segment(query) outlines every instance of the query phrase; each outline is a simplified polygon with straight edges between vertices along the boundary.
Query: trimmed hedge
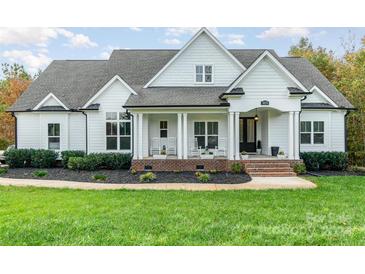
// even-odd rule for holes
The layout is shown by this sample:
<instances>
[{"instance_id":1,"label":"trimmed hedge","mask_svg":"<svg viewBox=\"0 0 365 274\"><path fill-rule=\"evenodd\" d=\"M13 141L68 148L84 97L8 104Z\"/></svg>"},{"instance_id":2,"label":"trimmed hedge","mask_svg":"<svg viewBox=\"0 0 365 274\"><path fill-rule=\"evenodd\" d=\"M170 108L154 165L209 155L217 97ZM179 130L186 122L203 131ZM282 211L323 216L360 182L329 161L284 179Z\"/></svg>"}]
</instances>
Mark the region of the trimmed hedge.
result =
<instances>
[{"instance_id":1,"label":"trimmed hedge","mask_svg":"<svg viewBox=\"0 0 365 274\"><path fill-rule=\"evenodd\" d=\"M33 150L31 149L17 149L13 148L15 149L10 149L4 152L4 155L6 164L8 164L10 168L17 168L30 167L31 161L31 155Z\"/></svg>"},{"instance_id":2,"label":"trimmed hedge","mask_svg":"<svg viewBox=\"0 0 365 274\"><path fill-rule=\"evenodd\" d=\"M304 152L299 154L300 156L306 166L307 170L311 171L326 170L346 170L348 166L348 154L345 152Z\"/></svg>"},{"instance_id":3,"label":"trimmed hedge","mask_svg":"<svg viewBox=\"0 0 365 274\"><path fill-rule=\"evenodd\" d=\"M68 162L67 168L75 170L87 170L110 169L129 169L131 165L131 160L132 158L130 154L114 153L92 153L83 157L69 157Z\"/></svg>"},{"instance_id":4,"label":"trimmed hedge","mask_svg":"<svg viewBox=\"0 0 365 274\"><path fill-rule=\"evenodd\" d=\"M15 149L15 148L4 152L5 162L12 168L21 168L28 167L43 168L47 168L55 166L57 157L58 157L58 153L54 151L50 150L42 149Z\"/></svg>"},{"instance_id":5,"label":"trimmed hedge","mask_svg":"<svg viewBox=\"0 0 365 274\"><path fill-rule=\"evenodd\" d=\"M38 168L48 168L53 167L56 165L56 161L58 156L58 153L52 150L40 149L38 150L32 150L31 155L31 167Z\"/></svg>"},{"instance_id":6,"label":"trimmed hedge","mask_svg":"<svg viewBox=\"0 0 365 274\"><path fill-rule=\"evenodd\" d=\"M64 168L67 168L69 159L71 157L83 157L85 156L85 152L84 151L76 150L66 150L68 151L63 151L61 152L62 164Z\"/></svg>"}]
</instances>

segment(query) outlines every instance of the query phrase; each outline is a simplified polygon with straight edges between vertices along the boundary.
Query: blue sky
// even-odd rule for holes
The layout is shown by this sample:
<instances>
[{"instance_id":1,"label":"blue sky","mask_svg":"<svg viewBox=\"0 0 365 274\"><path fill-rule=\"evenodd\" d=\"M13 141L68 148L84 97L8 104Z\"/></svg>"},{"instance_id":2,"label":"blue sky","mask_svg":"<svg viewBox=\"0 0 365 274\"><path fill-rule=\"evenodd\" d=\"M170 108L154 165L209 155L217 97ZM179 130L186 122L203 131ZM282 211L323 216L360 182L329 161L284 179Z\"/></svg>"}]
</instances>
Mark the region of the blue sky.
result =
<instances>
[{"instance_id":1,"label":"blue sky","mask_svg":"<svg viewBox=\"0 0 365 274\"><path fill-rule=\"evenodd\" d=\"M16 62L22 64L32 73L47 66L51 60L64 59L107 59L113 48L132 49L150 48L154 49L165 48L181 48L199 28L177 28L172 28L0 28L0 63L6 62L11 63ZM355 37L356 45L359 46L361 38L365 35L365 28L209 28L227 48L272 48L281 56L286 56L291 45L298 42L301 36L309 37L314 46L321 46L333 50L339 57L344 51L341 45L341 38L347 39L350 33Z\"/></svg>"}]
</instances>

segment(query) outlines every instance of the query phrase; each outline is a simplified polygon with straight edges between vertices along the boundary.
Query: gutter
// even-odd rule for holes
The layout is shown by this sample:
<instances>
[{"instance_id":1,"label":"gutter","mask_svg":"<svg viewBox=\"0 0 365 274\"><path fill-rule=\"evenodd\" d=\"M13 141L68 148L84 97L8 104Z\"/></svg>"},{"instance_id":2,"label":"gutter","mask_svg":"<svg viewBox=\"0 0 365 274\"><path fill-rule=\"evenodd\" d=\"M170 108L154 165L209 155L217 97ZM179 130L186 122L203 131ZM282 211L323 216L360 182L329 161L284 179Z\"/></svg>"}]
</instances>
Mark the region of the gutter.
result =
<instances>
[{"instance_id":1,"label":"gutter","mask_svg":"<svg viewBox=\"0 0 365 274\"><path fill-rule=\"evenodd\" d=\"M348 150L348 141L347 137L348 133L347 126L347 116L349 115L350 111L347 111L345 115L344 116L344 140L345 152L349 151Z\"/></svg>"},{"instance_id":2,"label":"gutter","mask_svg":"<svg viewBox=\"0 0 365 274\"><path fill-rule=\"evenodd\" d=\"M301 129L300 131L301 126L300 123L301 125L301 120L302 106L301 109L299 112L299 119L298 124L299 128L298 132L299 136L298 135L299 145L298 143L299 147L299 157L300 159L301 147L301 143L300 139L301 135ZM304 97L300 99L301 102L305 100L306 98L307 100L307 95L304 96Z\"/></svg>"},{"instance_id":3,"label":"gutter","mask_svg":"<svg viewBox=\"0 0 365 274\"><path fill-rule=\"evenodd\" d=\"M190 107L194 107L198 108L207 107L228 107L231 105L228 103L223 103L219 105L124 105L123 108L165 108L173 108Z\"/></svg>"},{"instance_id":4,"label":"gutter","mask_svg":"<svg viewBox=\"0 0 365 274\"><path fill-rule=\"evenodd\" d=\"M14 117L15 121L15 127L14 125L15 129L15 147L17 150L18 146L18 138L17 134L18 136L17 127L17 118L14 113L15 112L11 112L11 115Z\"/></svg>"}]
</instances>

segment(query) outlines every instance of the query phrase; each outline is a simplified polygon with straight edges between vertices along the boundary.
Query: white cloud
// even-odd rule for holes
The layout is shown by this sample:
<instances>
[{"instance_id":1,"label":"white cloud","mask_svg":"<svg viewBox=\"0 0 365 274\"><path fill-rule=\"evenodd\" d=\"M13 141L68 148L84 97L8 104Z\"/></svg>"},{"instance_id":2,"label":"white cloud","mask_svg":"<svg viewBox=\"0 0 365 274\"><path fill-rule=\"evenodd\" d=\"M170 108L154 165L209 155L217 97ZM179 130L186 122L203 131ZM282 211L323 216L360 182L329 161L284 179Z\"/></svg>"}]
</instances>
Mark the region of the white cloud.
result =
<instances>
[{"instance_id":1,"label":"white cloud","mask_svg":"<svg viewBox=\"0 0 365 274\"><path fill-rule=\"evenodd\" d=\"M245 44L243 40L244 36L243 34L228 34L227 37L228 39L227 43L231 45L238 45L243 46Z\"/></svg>"},{"instance_id":2,"label":"white cloud","mask_svg":"<svg viewBox=\"0 0 365 274\"><path fill-rule=\"evenodd\" d=\"M18 62L25 65L31 73L36 73L38 70L43 68L48 65L51 61L51 60L48 56L41 52L37 52L36 54L33 54L33 52L29 50L9 50L4 52L3 51L2 56L6 58L12 62Z\"/></svg>"},{"instance_id":3,"label":"white cloud","mask_svg":"<svg viewBox=\"0 0 365 274\"><path fill-rule=\"evenodd\" d=\"M0 28L0 44L13 44L26 45L33 44L37 45L42 46L46 45L50 39L55 39L58 35L56 29L52 28Z\"/></svg>"},{"instance_id":4,"label":"white cloud","mask_svg":"<svg viewBox=\"0 0 365 274\"><path fill-rule=\"evenodd\" d=\"M163 43L169 45L177 45L181 44L181 41L180 40L176 38L173 38L169 39L167 38L163 40Z\"/></svg>"},{"instance_id":5,"label":"white cloud","mask_svg":"<svg viewBox=\"0 0 365 274\"><path fill-rule=\"evenodd\" d=\"M294 37L306 37L308 36L310 32L308 28L289 28L277 27L273 27L269 29L256 36L257 38L264 39L269 39L285 37L293 38Z\"/></svg>"},{"instance_id":6,"label":"white cloud","mask_svg":"<svg viewBox=\"0 0 365 274\"><path fill-rule=\"evenodd\" d=\"M106 51L105 51L100 54L100 58L105 59L109 59L111 53Z\"/></svg>"},{"instance_id":7,"label":"white cloud","mask_svg":"<svg viewBox=\"0 0 365 274\"><path fill-rule=\"evenodd\" d=\"M73 48L86 48L97 47L98 45L98 44L92 41L91 41L89 37L83 34L75 34L69 39L69 43L67 44L66 45Z\"/></svg>"},{"instance_id":8,"label":"white cloud","mask_svg":"<svg viewBox=\"0 0 365 274\"><path fill-rule=\"evenodd\" d=\"M193 35L201 29L199 28L194 27L186 28L182 28L179 27L175 28L167 28L165 34L165 35L169 36L173 36L178 37L184 35ZM208 28L210 32L216 36L219 36L218 29L213 27L212 28Z\"/></svg>"},{"instance_id":9,"label":"white cloud","mask_svg":"<svg viewBox=\"0 0 365 274\"><path fill-rule=\"evenodd\" d=\"M142 28L138 27L130 27L129 29L133 31L139 32L142 31Z\"/></svg>"},{"instance_id":10,"label":"white cloud","mask_svg":"<svg viewBox=\"0 0 365 274\"><path fill-rule=\"evenodd\" d=\"M69 40L67 45L71 47L85 47L87 48L92 47L96 47L98 43L91 41L89 37L83 34L77 34L65 29L61 28L0 28L0 44L12 45L34 45L40 47L46 47L51 39L56 39L61 36L66 38Z\"/></svg>"}]
</instances>

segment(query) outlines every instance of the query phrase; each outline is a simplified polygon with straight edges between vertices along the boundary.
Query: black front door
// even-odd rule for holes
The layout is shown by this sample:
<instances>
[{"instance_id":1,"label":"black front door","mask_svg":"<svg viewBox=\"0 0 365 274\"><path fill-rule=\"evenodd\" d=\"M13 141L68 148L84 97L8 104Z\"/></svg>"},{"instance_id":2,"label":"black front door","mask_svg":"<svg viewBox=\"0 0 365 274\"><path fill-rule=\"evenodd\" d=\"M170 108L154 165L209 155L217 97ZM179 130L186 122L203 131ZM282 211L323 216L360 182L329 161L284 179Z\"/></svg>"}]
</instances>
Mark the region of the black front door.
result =
<instances>
[{"instance_id":1,"label":"black front door","mask_svg":"<svg viewBox=\"0 0 365 274\"><path fill-rule=\"evenodd\" d=\"M240 151L252 152L256 152L256 121L251 117L240 117L240 128L239 126L240 132L240 137L239 135L240 141Z\"/></svg>"}]
</instances>

